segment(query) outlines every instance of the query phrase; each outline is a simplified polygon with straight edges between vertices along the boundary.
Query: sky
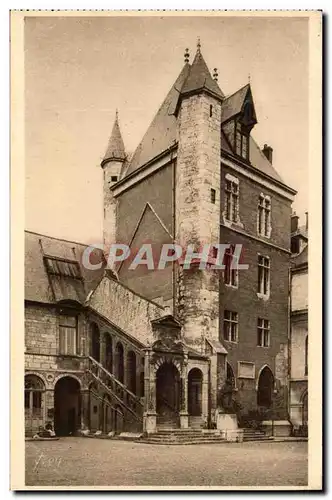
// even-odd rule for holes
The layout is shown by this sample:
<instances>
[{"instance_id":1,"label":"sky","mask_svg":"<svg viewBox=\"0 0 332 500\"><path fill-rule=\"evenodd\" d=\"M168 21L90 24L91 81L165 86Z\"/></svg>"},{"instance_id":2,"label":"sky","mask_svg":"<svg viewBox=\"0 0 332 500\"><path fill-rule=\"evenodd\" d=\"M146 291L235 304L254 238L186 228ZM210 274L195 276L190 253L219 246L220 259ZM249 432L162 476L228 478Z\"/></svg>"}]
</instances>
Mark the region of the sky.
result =
<instances>
[{"instance_id":1,"label":"sky","mask_svg":"<svg viewBox=\"0 0 332 500\"><path fill-rule=\"evenodd\" d=\"M293 207L304 223L304 213L308 207L308 22L306 18L212 17L29 17L25 19L25 228L31 231L80 242L93 243L102 241L103 211L101 162L113 124L117 107L119 111L119 122L127 152L134 151L163 100L183 67L185 47L189 47L191 63L196 51L197 36L201 41L201 51L211 71L217 66L219 74L218 84L226 95L230 95L248 82L249 74L258 122L251 133L262 148L266 142L273 147L273 164L286 184L298 191Z\"/></svg>"}]
</instances>

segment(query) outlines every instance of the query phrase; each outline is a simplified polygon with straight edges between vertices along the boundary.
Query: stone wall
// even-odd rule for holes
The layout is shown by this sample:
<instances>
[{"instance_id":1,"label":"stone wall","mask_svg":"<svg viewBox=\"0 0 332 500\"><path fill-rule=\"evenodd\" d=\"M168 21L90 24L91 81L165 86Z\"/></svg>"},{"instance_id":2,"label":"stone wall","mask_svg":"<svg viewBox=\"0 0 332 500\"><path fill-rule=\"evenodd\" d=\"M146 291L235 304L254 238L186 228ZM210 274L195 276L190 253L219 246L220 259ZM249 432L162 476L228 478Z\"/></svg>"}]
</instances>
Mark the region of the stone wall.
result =
<instances>
[{"instance_id":1,"label":"stone wall","mask_svg":"<svg viewBox=\"0 0 332 500\"><path fill-rule=\"evenodd\" d=\"M155 303L147 300L116 281L105 276L89 299L89 306L95 311L124 331L129 335L144 345L153 340L153 334L151 320L159 318L167 314L167 310Z\"/></svg>"}]
</instances>

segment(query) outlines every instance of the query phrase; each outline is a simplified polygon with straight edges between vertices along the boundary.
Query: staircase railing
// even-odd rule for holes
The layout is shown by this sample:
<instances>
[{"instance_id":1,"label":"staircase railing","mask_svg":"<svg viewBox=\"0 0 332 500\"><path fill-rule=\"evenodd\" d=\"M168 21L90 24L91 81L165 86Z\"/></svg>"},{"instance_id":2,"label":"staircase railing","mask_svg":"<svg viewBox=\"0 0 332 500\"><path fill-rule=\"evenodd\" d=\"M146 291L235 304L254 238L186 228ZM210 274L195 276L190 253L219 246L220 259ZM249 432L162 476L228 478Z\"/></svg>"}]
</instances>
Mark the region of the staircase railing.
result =
<instances>
[{"instance_id":1,"label":"staircase railing","mask_svg":"<svg viewBox=\"0 0 332 500\"><path fill-rule=\"evenodd\" d=\"M96 360L90 356L88 358L88 371L92 376L116 401L133 415L136 420L142 421L143 417L143 411L144 407L139 397L134 394L112 374Z\"/></svg>"}]
</instances>

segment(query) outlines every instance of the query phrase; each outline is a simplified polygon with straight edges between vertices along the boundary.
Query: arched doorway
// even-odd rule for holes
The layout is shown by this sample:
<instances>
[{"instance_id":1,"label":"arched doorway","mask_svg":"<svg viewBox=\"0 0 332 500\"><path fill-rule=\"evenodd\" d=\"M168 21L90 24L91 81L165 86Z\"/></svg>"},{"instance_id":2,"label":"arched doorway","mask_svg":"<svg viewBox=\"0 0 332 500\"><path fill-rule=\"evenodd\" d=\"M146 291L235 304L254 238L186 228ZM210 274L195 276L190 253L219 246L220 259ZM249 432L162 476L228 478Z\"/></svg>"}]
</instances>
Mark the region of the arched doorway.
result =
<instances>
[{"instance_id":1,"label":"arched doorway","mask_svg":"<svg viewBox=\"0 0 332 500\"><path fill-rule=\"evenodd\" d=\"M134 352L133 351L129 351L127 355L127 379L128 383L127 384L128 388L132 393L136 394L136 356Z\"/></svg>"},{"instance_id":2,"label":"arched doorway","mask_svg":"<svg viewBox=\"0 0 332 500\"><path fill-rule=\"evenodd\" d=\"M54 394L55 416L55 431L57 435L72 435L80 426L80 408L81 404L80 397L80 384L76 379L70 376L66 376L59 379L55 386Z\"/></svg>"},{"instance_id":3,"label":"arched doorway","mask_svg":"<svg viewBox=\"0 0 332 500\"><path fill-rule=\"evenodd\" d=\"M123 383L124 379L124 351L123 346L119 341L116 345L115 354L115 376L119 381Z\"/></svg>"},{"instance_id":4,"label":"arched doorway","mask_svg":"<svg viewBox=\"0 0 332 500\"><path fill-rule=\"evenodd\" d=\"M180 375L178 370L174 364L166 362L159 367L156 374L156 396L157 418L158 424L163 424L173 426L179 426L180 395Z\"/></svg>"},{"instance_id":5,"label":"arched doorway","mask_svg":"<svg viewBox=\"0 0 332 500\"><path fill-rule=\"evenodd\" d=\"M95 359L96 361L100 362L100 334L98 326L94 323L92 323L91 326L91 330L90 349L90 353L91 357Z\"/></svg>"},{"instance_id":6,"label":"arched doorway","mask_svg":"<svg viewBox=\"0 0 332 500\"><path fill-rule=\"evenodd\" d=\"M36 375L30 374L25 376L24 398L25 404L25 427L27 432L32 433L38 431L40 426L44 425L44 401L45 385L42 379Z\"/></svg>"},{"instance_id":7,"label":"arched doorway","mask_svg":"<svg viewBox=\"0 0 332 500\"><path fill-rule=\"evenodd\" d=\"M113 371L113 361L112 342L112 338L110 334L109 333L105 333L104 337L105 343L105 368L106 368L108 372L112 373Z\"/></svg>"},{"instance_id":8,"label":"arched doorway","mask_svg":"<svg viewBox=\"0 0 332 500\"><path fill-rule=\"evenodd\" d=\"M274 384L274 377L272 372L268 366L265 366L260 373L258 383L257 401L257 405L267 408L270 408L272 404L272 399Z\"/></svg>"},{"instance_id":9,"label":"arched doorway","mask_svg":"<svg viewBox=\"0 0 332 500\"><path fill-rule=\"evenodd\" d=\"M188 409L189 415L194 416L202 416L202 385L203 375L200 369L194 368L190 370L188 377Z\"/></svg>"}]
</instances>

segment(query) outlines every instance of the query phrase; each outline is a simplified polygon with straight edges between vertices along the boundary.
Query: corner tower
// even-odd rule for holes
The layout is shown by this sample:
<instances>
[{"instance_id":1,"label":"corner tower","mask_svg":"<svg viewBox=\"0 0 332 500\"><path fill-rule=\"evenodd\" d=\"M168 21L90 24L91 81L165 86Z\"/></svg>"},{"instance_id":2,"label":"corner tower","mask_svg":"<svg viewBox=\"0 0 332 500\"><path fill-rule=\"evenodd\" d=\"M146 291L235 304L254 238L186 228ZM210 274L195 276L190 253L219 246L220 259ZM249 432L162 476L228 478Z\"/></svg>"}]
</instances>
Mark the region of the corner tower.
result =
<instances>
[{"instance_id":1,"label":"corner tower","mask_svg":"<svg viewBox=\"0 0 332 500\"><path fill-rule=\"evenodd\" d=\"M119 125L118 116L118 112L117 110L111 135L104 158L101 163L101 166L103 170L103 188L104 210L103 233L103 239L105 255L108 255L110 245L116 242L116 201L110 188L117 182L120 180L121 171L126 158L125 149Z\"/></svg>"},{"instance_id":2,"label":"corner tower","mask_svg":"<svg viewBox=\"0 0 332 500\"><path fill-rule=\"evenodd\" d=\"M178 134L179 140L178 144L176 184L176 241L186 249L189 244L194 245L196 252L200 251L204 244L218 244L220 231L220 168L221 146L221 104L224 96L217 83L212 77L202 55L199 42L196 54L187 79L181 91L181 101L178 120L179 127ZM218 273L208 269L202 270L192 265L190 269L180 271L180 290L182 284L183 306L181 308L181 296L179 303L179 313L184 325L184 335L188 343L201 347L203 337L219 340L219 311L218 307L219 297Z\"/></svg>"},{"instance_id":3,"label":"corner tower","mask_svg":"<svg viewBox=\"0 0 332 500\"><path fill-rule=\"evenodd\" d=\"M220 169L221 147L221 106L224 96L217 83L212 77L202 55L199 41L196 54L190 69L190 73L181 91L181 100L178 119L178 144L176 176L176 241L185 249L190 245L194 246L196 252L201 251L204 244L218 244L220 237ZM183 326L184 341L203 353L206 349L205 338L213 342L219 341L219 272L208 269L199 269L198 265L193 264L187 270L179 266L177 297L177 311ZM216 368L212 377L214 381L212 390L216 395Z\"/></svg>"}]
</instances>

